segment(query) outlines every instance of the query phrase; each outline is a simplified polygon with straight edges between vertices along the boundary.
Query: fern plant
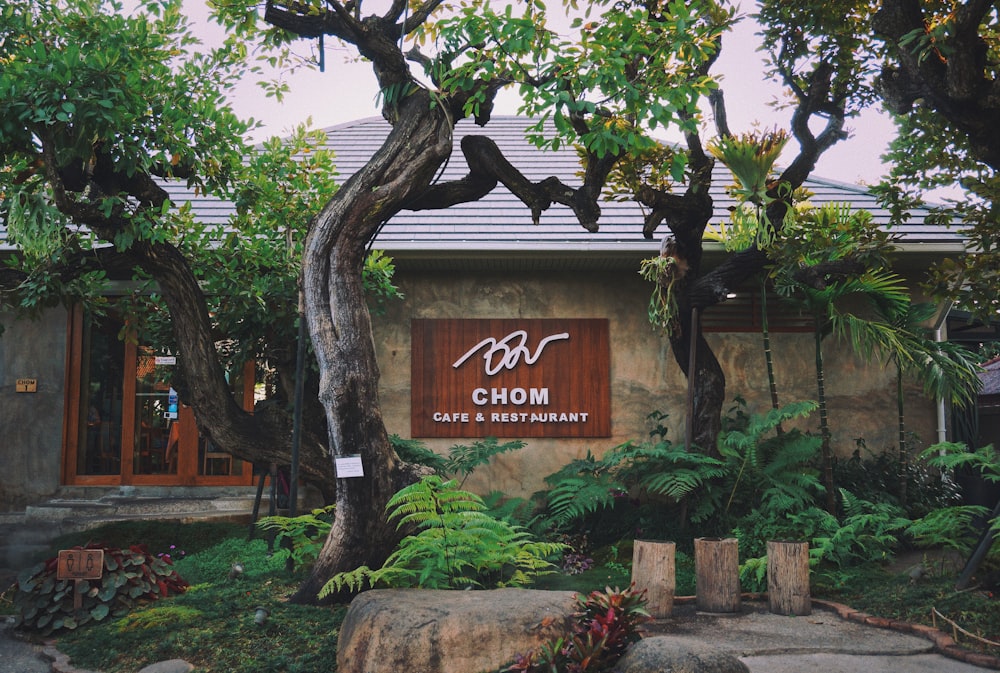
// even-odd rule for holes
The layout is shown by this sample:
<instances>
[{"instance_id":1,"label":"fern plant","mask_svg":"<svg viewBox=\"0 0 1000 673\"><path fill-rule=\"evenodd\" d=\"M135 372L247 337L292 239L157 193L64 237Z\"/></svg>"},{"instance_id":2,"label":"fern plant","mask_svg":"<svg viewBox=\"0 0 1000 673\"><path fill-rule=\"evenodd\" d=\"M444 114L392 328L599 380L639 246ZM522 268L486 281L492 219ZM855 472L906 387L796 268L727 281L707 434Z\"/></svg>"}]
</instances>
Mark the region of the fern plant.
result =
<instances>
[{"instance_id":1,"label":"fern plant","mask_svg":"<svg viewBox=\"0 0 1000 673\"><path fill-rule=\"evenodd\" d=\"M521 449L526 445L524 441L514 440L501 443L494 437L488 437L474 442L470 445L456 445L450 448L447 455L441 455L429 449L419 440L405 439L393 434L390 439L397 454L405 461L427 466L443 477L462 477L460 485L479 467L486 464L497 455Z\"/></svg>"},{"instance_id":2,"label":"fern plant","mask_svg":"<svg viewBox=\"0 0 1000 673\"><path fill-rule=\"evenodd\" d=\"M403 539L380 569L362 566L352 571L337 574L321 589L320 599L342 589L359 591L368 586L443 588L465 588L485 586L525 586L537 575L553 571L555 567L548 559L561 553L566 545L536 541L525 529L489 515L481 498L458 488L454 480L445 480L437 475L430 475L396 493L387 504L388 519L397 521L397 528L412 527L419 532Z\"/></svg>"},{"instance_id":3,"label":"fern plant","mask_svg":"<svg viewBox=\"0 0 1000 673\"><path fill-rule=\"evenodd\" d=\"M962 443L941 442L930 446L919 455L920 459L926 461L928 465L944 470L952 471L962 468L970 468L980 473L986 481L995 483L1000 481L1000 456L992 444L972 450Z\"/></svg>"},{"instance_id":4,"label":"fern plant","mask_svg":"<svg viewBox=\"0 0 1000 673\"><path fill-rule=\"evenodd\" d=\"M765 414L748 414L741 425L724 431L720 437L720 452L728 459L733 480L725 507L727 514L739 504L739 510L748 512L760 509L779 517L788 512L805 508L814 504L817 493L823 491L816 471L812 464L820 447L820 438L804 434L796 429L767 437L785 423L807 415L817 408L816 402L804 401L769 409Z\"/></svg>"},{"instance_id":5,"label":"fern plant","mask_svg":"<svg viewBox=\"0 0 1000 673\"><path fill-rule=\"evenodd\" d=\"M584 458L572 461L557 472L546 477L545 481L551 488L540 496L545 502L545 522L548 526L557 530L563 530L574 522L600 510L611 508L615 501L615 495L624 491L625 485L619 481L611 471L611 465L596 458L589 450Z\"/></svg>"},{"instance_id":6,"label":"fern plant","mask_svg":"<svg viewBox=\"0 0 1000 673\"><path fill-rule=\"evenodd\" d=\"M976 542L974 521L989 514L986 507L974 505L960 505L933 510L923 517L911 522L905 531L918 548L943 548L955 550L964 557L968 557Z\"/></svg>"},{"instance_id":7,"label":"fern plant","mask_svg":"<svg viewBox=\"0 0 1000 673\"><path fill-rule=\"evenodd\" d=\"M884 561L891 558L902 534L911 522L903 516L900 507L887 503L874 503L858 498L845 489L839 489L844 513L843 521L825 511L815 507L790 517L794 525L801 526L802 538L810 539L810 554L815 560L830 563L840 568L871 561Z\"/></svg>"},{"instance_id":8,"label":"fern plant","mask_svg":"<svg viewBox=\"0 0 1000 673\"><path fill-rule=\"evenodd\" d=\"M460 488L469 476L479 467L488 463L494 457L503 453L519 450L526 445L524 441L516 440L501 443L494 437L487 437L467 445L456 445L450 448L444 464L444 474L451 476L461 476L462 480L459 484Z\"/></svg>"},{"instance_id":9,"label":"fern plant","mask_svg":"<svg viewBox=\"0 0 1000 673\"><path fill-rule=\"evenodd\" d=\"M335 505L329 505L295 517L271 516L262 517L255 525L261 530L274 533L281 552L287 553L297 566L309 564L315 561L332 526L332 519L334 515Z\"/></svg>"}]
</instances>

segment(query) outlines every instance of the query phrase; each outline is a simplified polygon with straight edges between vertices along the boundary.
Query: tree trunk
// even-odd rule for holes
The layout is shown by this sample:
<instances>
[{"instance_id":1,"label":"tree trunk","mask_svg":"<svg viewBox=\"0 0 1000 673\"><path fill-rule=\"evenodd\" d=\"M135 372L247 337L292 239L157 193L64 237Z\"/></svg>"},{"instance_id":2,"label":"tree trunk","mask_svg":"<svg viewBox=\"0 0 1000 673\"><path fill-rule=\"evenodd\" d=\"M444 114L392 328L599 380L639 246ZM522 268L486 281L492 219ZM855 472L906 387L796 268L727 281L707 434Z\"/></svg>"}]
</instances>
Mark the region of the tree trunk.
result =
<instances>
[{"instance_id":1,"label":"tree trunk","mask_svg":"<svg viewBox=\"0 0 1000 673\"><path fill-rule=\"evenodd\" d=\"M636 591L646 591L647 610L654 619L661 619L671 616L676 588L675 569L675 542L635 540L633 548L632 581L635 585Z\"/></svg>"},{"instance_id":2,"label":"tree trunk","mask_svg":"<svg viewBox=\"0 0 1000 673\"><path fill-rule=\"evenodd\" d=\"M802 616L811 614L811 601L809 581L809 548L807 542L767 541L767 564L769 609L773 614Z\"/></svg>"},{"instance_id":3,"label":"tree trunk","mask_svg":"<svg viewBox=\"0 0 1000 673\"><path fill-rule=\"evenodd\" d=\"M908 470L909 460L906 436L904 410L904 395L902 366L896 360L897 408L899 452L898 468L899 488L898 497L902 508L907 508L908 495L907 491L908 483Z\"/></svg>"},{"instance_id":4,"label":"tree trunk","mask_svg":"<svg viewBox=\"0 0 1000 673\"><path fill-rule=\"evenodd\" d=\"M817 382L818 404L822 442L821 447L821 454L823 481L825 492L826 509L831 515L836 515L836 500L831 437L828 420L825 392L825 374L822 348L823 332L820 326L820 319L817 318L814 336L815 350L815 363Z\"/></svg>"},{"instance_id":5,"label":"tree trunk","mask_svg":"<svg viewBox=\"0 0 1000 673\"><path fill-rule=\"evenodd\" d=\"M169 310L174 338L179 354L178 364L182 381L182 400L194 410L199 431L227 453L251 462L286 464L290 455L291 427L287 414L268 412L257 414L247 413L236 404L219 363L204 296L187 261L175 247L169 244L143 244L135 245L134 252L140 257L142 265L157 281ZM300 467L300 477L318 487L327 503L335 498L333 470L325 451L322 439L311 434L303 440Z\"/></svg>"},{"instance_id":6,"label":"tree trunk","mask_svg":"<svg viewBox=\"0 0 1000 673\"><path fill-rule=\"evenodd\" d=\"M767 289L766 278L762 277L759 282L760 292L762 337L772 409L776 410L780 408L778 397L769 329L767 302ZM783 427L780 422L775 429L778 436L784 435Z\"/></svg>"},{"instance_id":7,"label":"tree trunk","mask_svg":"<svg viewBox=\"0 0 1000 673\"><path fill-rule=\"evenodd\" d=\"M304 251L303 274L306 316L321 375L319 397L325 409L333 459L354 454L361 456L364 477L337 479L336 514L333 526L310 576L291 599L296 603L316 603L319 591L334 574L361 566L380 567L399 539L399 533L385 519L385 504L398 489L416 477L416 473L400 462L392 448L381 415L378 393L379 374L370 319L363 292L362 271L368 243L383 223L426 188L452 149L452 119L422 89L401 104L399 116L384 144L363 169L349 179L313 221ZM329 601L343 600L347 596L331 595Z\"/></svg>"},{"instance_id":8,"label":"tree trunk","mask_svg":"<svg viewBox=\"0 0 1000 673\"><path fill-rule=\"evenodd\" d=\"M694 549L696 580L696 600L698 609L705 612L718 613L733 613L741 611L741 595L739 578L738 543L737 538L695 538Z\"/></svg>"},{"instance_id":9,"label":"tree trunk","mask_svg":"<svg viewBox=\"0 0 1000 673\"><path fill-rule=\"evenodd\" d=\"M689 310L681 309L680 314L680 328L675 336L671 336L670 341L675 360L689 380L694 375L693 406L691 437L693 444L706 454L718 457L717 439L721 428L721 416L725 395L725 376L719 363L707 341L700 334L696 340L695 372L690 372L690 330L694 329Z\"/></svg>"}]
</instances>

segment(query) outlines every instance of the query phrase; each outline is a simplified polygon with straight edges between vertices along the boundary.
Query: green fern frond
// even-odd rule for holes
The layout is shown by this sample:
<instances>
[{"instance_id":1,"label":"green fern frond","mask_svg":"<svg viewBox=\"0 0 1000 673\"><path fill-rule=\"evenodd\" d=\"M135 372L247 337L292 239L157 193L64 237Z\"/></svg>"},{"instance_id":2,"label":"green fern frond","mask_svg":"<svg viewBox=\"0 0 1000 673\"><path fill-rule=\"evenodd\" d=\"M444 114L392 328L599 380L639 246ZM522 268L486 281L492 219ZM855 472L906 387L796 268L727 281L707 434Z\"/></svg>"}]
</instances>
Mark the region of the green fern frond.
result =
<instances>
[{"instance_id":1,"label":"green fern frond","mask_svg":"<svg viewBox=\"0 0 1000 673\"><path fill-rule=\"evenodd\" d=\"M925 461L931 466L947 470L953 470L968 467L977 471L987 480L993 482L1000 482L1000 457L992 444L971 451L966 445L961 443L942 442L929 447L920 454L920 458Z\"/></svg>"},{"instance_id":2,"label":"green fern frond","mask_svg":"<svg viewBox=\"0 0 1000 673\"><path fill-rule=\"evenodd\" d=\"M427 588L463 588L510 583L521 585L529 582L531 577L552 568L548 558L560 554L566 545L555 543L539 543L524 529L486 513L484 503L478 496L458 489L454 480L445 480L435 474L396 492L387 506L390 520L397 519L400 526L414 525L419 531L403 539L380 569L361 568L337 575L324 586L324 596L345 589L357 592L366 586L419 586Z\"/></svg>"},{"instance_id":3,"label":"green fern frond","mask_svg":"<svg viewBox=\"0 0 1000 673\"><path fill-rule=\"evenodd\" d=\"M593 512L611 506L614 501L614 493L621 490L621 485L608 474L599 474L589 478L575 477L565 479L547 493L548 517L560 527Z\"/></svg>"},{"instance_id":4,"label":"green fern frond","mask_svg":"<svg viewBox=\"0 0 1000 673\"><path fill-rule=\"evenodd\" d=\"M911 538L916 546L924 548L946 547L967 554L975 543L975 536L971 533L974 529L971 523L977 518L987 516L988 510L984 506L964 505L943 508L931 511L925 516L910 523L906 530L907 535Z\"/></svg>"},{"instance_id":5,"label":"green fern frond","mask_svg":"<svg viewBox=\"0 0 1000 673\"><path fill-rule=\"evenodd\" d=\"M397 455L404 461L430 467L435 473L443 475L447 472L447 461L444 457L428 448L419 440L405 439L393 433L389 439Z\"/></svg>"},{"instance_id":6,"label":"green fern frond","mask_svg":"<svg viewBox=\"0 0 1000 673\"><path fill-rule=\"evenodd\" d=\"M459 474L464 477L472 473L477 467L487 464L495 456L523 448L526 444L521 440L510 441L500 444L496 437L488 437L468 445L457 445L450 448L445 471L449 474Z\"/></svg>"},{"instance_id":7,"label":"green fern frond","mask_svg":"<svg viewBox=\"0 0 1000 673\"><path fill-rule=\"evenodd\" d=\"M726 471L724 468L696 469L683 467L667 471L651 474L640 481L640 485L649 492L659 494L679 500L690 494L710 479L724 475Z\"/></svg>"},{"instance_id":8,"label":"green fern frond","mask_svg":"<svg viewBox=\"0 0 1000 673\"><path fill-rule=\"evenodd\" d=\"M743 564L739 566L740 583L744 590L753 590L762 591L766 589L767 561L767 556L746 559Z\"/></svg>"}]
</instances>

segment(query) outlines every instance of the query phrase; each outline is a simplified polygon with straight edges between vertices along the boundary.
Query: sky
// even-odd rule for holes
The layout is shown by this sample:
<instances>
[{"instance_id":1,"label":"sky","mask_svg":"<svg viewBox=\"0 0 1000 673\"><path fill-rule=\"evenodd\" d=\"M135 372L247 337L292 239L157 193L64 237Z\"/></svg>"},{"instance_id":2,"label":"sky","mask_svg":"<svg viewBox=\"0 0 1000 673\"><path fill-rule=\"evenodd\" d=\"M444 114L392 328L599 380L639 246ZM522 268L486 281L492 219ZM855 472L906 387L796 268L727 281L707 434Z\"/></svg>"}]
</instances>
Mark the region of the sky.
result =
<instances>
[{"instance_id":1,"label":"sky","mask_svg":"<svg viewBox=\"0 0 1000 673\"><path fill-rule=\"evenodd\" d=\"M327 39L325 51L325 71L301 70L285 78L291 88L281 103L267 97L254 82L246 81L238 89L232 103L238 114L259 120L263 125L254 135L254 141L275 135L286 135L293 128L309 119L318 129L380 114L376 99L377 87L370 66L362 62L349 62L354 52ZM782 93L778 83L764 81L762 56L756 51L755 24L745 19L727 39L714 72L721 73L731 131L738 133L752 130L754 123L764 128L788 127L790 111L776 111L767 105ZM847 123L852 136L825 152L812 176L850 184L874 184L884 172L880 157L886 150L893 131L891 120L878 109L871 109ZM205 0L185 0L185 7L204 43L211 45L221 38L221 28L210 24ZM517 114L517 104L513 94L498 99L496 114ZM295 46L296 53L307 55L316 48L316 41L299 40ZM370 0L364 6L377 8L382 0ZM786 151L787 156L797 149L792 141Z\"/></svg>"}]
</instances>

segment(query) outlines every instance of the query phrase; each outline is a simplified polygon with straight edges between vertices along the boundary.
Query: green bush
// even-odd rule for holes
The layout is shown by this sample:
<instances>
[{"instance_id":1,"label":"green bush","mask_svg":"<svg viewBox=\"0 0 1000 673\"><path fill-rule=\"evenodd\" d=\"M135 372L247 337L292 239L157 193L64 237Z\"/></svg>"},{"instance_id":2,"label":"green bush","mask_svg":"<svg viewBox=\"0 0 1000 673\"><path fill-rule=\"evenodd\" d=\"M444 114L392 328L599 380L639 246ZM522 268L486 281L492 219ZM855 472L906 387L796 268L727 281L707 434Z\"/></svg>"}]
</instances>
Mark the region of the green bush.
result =
<instances>
[{"instance_id":1,"label":"green bush","mask_svg":"<svg viewBox=\"0 0 1000 673\"><path fill-rule=\"evenodd\" d=\"M644 608L645 600L644 592L635 592L631 588L624 590L607 588L603 591L595 591L585 597L577 595L576 623L571 633L544 644L534 652L517 656L513 664L504 669L502 673L594 673L610 670L625 652L628 646L640 639L639 626L651 618Z\"/></svg>"},{"instance_id":2,"label":"green bush","mask_svg":"<svg viewBox=\"0 0 1000 673\"><path fill-rule=\"evenodd\" d=\"M279 553L290 558L299 567L313 563L317 559L324 542L332 526L335 505L330 505L323 508L314 509L309 513L294 517L270 516L261 518L255 525L262 530L275 533L275 541L279 547Z\"/></svg>"},{"instance_id":3,"label":"green bush","mask_svg":"<svg viewBox=\"0 0 1000 673\"><path fill-rule=\"evenodd\" d=\"M170 560L152 555L144 545L136 545L123 549L93 544L73 549L101 549L104 553L104 571L100 580L57 580L58 557L53 557L22 572L18 581L18 591L14 600L19 612L17 626L47 635L64 630L71 630L89 622L124 616L142 602L182 592L189 586L171 566ZM74 606L75 594L80 594L81 607L78 611Z\"/></svg>"},{"instance_id":4,"label":"green bush","mask_svg":"<svg viewBox=\"0 0 1000 673\"><path fill-rule=\"evenodd\" d=\"M381 568L374 570L365 566L336 575L321 589L320 598L345 588L357 591L380 584L392 587L459 588L478 586L520 586L530 583L535 575L550 571L554 566L547 558L562 553L564 545L557 543L538 542L523 528L489 515L481 497L458 489L454 480L446 481L436 475L430 475L396 493L387 504L389 520L398 520L398 527L413 527L420 531L403 539Z\"/></svg>"}]
</instances>

